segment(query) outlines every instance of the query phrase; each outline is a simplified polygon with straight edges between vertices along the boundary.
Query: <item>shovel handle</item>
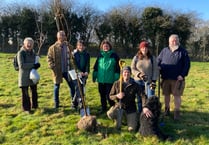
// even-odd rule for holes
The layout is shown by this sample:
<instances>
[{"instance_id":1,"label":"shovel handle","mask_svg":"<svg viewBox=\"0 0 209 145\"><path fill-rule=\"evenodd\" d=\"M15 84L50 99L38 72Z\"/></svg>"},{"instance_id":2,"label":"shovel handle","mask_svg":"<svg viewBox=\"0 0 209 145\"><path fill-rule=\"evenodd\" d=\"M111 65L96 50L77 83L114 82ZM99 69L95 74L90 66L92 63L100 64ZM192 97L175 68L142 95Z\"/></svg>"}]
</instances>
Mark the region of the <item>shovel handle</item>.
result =
<instances>
[{"instance_id":1,"label":"shovel handle","mask_svg":"<svg viewBox=\"0 0 209 145\"><path fill-rule=\"evenodd\" d=\"M122 80L123 82L122 78L123 80L122 74L122 70L125 65L125 61L121 60L119 60L120 72L120 86L119 90L121 94L122 90ZM119 99L119 103L120 107L119 105L120 109L122 108L121 99Z\"/></svg>"},{"instance_id":2,"label":"shovel handle","mask_svg":"<svg viewBox=\"0 0 209 145\"><path fill-rule=\"evenodd\" d=\"M119 60L120 72L120 94L122 91L122 70L125 65L125 61L121 60Z\"/></svg>"}]
</instances>

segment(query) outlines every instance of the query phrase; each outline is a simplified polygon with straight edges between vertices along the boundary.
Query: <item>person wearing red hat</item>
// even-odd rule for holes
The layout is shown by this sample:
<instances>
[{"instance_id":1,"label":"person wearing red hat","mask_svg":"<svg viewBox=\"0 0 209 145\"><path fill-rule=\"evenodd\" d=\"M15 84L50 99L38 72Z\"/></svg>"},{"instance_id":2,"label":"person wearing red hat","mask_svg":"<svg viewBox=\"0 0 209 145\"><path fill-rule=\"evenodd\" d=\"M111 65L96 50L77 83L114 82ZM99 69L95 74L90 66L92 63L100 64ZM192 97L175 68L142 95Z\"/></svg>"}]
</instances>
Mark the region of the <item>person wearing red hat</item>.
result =
<instances>
[{"instance_id":1,"label":"person wearing red hat","mask_svg":"<svg viewBox=\"0 0 209 145\"><path fill-rule=\"evenodd\" d=\"M157 64L156 57L152 55L149 49L149 44L147 41L143 41L139 44L139 48L137 53L133 58L131 63L131 67L134 80L143 88L148 98L154 95L155 95L156 80L157 80L159 72L158 69ZM141 112L141 102L139 101L140 99L138 99L138 112ZM140 98L140 96L138 97Z\"/></svg>"}]
</instances>

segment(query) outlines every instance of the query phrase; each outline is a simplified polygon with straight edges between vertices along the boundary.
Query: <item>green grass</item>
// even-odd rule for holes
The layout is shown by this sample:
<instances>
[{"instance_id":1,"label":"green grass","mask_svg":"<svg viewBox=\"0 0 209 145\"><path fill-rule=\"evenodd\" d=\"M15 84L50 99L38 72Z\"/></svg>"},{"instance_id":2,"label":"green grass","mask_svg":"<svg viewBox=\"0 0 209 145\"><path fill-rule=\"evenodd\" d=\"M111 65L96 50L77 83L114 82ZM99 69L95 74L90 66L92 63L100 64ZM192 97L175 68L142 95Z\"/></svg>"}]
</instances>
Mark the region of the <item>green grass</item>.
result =
<instances>
[{"instance_id":1,"label":"green grass","mask_svg":"<svg viewBox=\"0 0 209 145\"><path fill-rule=\"evenodd\" d=\"M173 141L161 141L154 137L143 138L137 133L129 133L126 126L123 127L121 133L114 129L114 125L112 121L108 119L106 115L97 113L100 106L100 98L98 93L97 84L92 82L91 73L87 82L86 93L87 104L89 105L92 115L96 115L98 121L101 125L97 133L90 133L79 130L75 127L81 116L76 112L70 109L71 100L66 82L61 85L60 92L60 99L62 107L58 110L53 110L53 84L51 76L51 72L47 67L46 56L41 56L41 68L38 70L41 77L40 83L38 84L39 104L39 108L32 114L27 114L22 111L21 104L21 92L17 85L18 72L14 70L12 63L13 54L6 54L0 53L0 135L0 144L9 145L75 145L79 144L92 145L104 144L117 145L130 145L137 144L150 145L157 144L161 145L164 144L168 145L172 144L177 145L202 145L209 144L209 105L208 101L209 95L209 80L208 76L209 66L208 68L209 63L199 62L192 62L191 69L189 75L186 79L186 87L184 95L182 98L183 102L182 103L181 121L177 122L173 121L172 117L168 117L164 118L165 126L161 127L162 130L173 137ZM95 59L95 58L91 58L91 72ZM127 65L130 65L131 59L125 59ZM105 139L102 134L108 134ZM161 94L161 102L163 102L163 98ZM173 110L173 99L171 108Z\"/></svg>"}]
</instances>

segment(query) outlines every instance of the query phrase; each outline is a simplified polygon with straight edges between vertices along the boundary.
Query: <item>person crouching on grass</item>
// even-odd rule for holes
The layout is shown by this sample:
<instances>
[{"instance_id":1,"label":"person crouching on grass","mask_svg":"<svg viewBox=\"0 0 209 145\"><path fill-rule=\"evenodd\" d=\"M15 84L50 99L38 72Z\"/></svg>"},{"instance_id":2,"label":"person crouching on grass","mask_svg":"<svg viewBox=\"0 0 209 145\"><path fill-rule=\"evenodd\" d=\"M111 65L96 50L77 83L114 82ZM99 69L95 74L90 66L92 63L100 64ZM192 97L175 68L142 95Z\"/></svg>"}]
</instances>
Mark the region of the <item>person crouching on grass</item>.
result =
<instances>
[{"instance_id":1,"label":"person crouching on grass","mask_svg":"<svg viewBox=\"0 0 209 145\"><path fill-rule=\"evenodd\" d=\"M113 100L117 100L117 102L121 102L121 108L113 109L115 106L111 108L110 109L107 113L108 118L112 119L116 121L116 127L119 131L121 128L122 123L122 119L123 113L124 113L127 119L128 131L136 131L138 124L138 118L136 104L135 100L136 96L142 96L142 102L143 106L145 103L146 97L143 93L142 88L135 82L133 78L131 78L131 68L128 66L127 66L122 69L122 92L120 92L120 80L114 82L113 86L110 92L110 99ZM147 108L146 107L142 109L143 113L145 113L147 117L151 117L152 116L152 112ZM115 104L118 105L118 103Z\"/></svg>"}]
</instances>

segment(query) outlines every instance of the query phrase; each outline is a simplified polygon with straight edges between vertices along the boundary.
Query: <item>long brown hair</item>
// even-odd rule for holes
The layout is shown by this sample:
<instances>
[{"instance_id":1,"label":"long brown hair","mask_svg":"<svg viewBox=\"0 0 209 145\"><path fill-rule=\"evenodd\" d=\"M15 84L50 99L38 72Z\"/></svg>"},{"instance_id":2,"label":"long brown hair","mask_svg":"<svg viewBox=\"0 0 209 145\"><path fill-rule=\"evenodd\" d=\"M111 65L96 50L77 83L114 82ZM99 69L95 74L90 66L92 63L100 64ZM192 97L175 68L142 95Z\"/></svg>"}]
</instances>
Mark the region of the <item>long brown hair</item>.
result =
<instances>
[{"instance_id":1,"label":"long brown hair","mask_svg":"<svg viewBox=\"0 0 209 145\"><path fill-rule=\"evenodd\" d=\"M146 57L147 56L144 56L140 49L140 45L139 45L137 54L135 55L139 57L138 58L142 60L142 59ZM149 48L148 46L147 57L148 59L151 58L152 55L149 49Z\"/></svg>"}]
</instances>

